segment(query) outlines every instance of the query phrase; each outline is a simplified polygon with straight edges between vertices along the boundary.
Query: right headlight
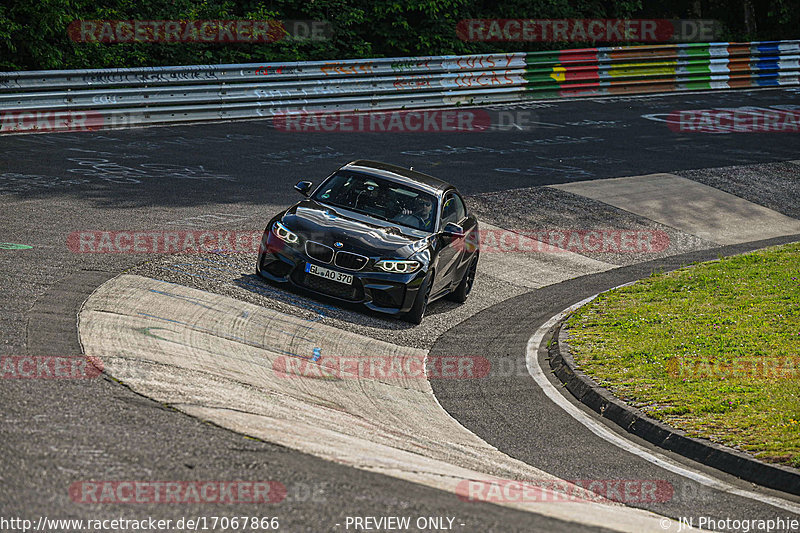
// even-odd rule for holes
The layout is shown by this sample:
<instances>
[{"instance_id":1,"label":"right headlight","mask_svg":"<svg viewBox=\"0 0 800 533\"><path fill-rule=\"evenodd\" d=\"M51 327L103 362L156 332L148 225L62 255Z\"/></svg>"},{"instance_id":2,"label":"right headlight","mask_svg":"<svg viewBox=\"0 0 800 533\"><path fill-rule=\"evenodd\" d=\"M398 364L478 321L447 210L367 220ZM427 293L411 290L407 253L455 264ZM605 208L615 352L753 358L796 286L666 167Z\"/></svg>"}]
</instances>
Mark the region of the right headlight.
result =
<instances>
[{"instance_id":1,"label":"right headlight","mask_svg":"<svg viewBox=\"0 0 800 533\"><path fill-rule=\"evenodd\" d=\"M419 269L421 265L418 261L408 260L381 260L374 265L385 272L405 274L412 273Z\"/></svg>"},{"instance_id":2,"label":"right headlight","mask_svg":"<svg viewBox=\"0 0 800 533\"><path fill-rule=\"evenodd\" d=\"M290 244L295 244L299 242L299 237L294 233L288 229L285 225L278 221L276 221L273 226L272 230L275 235L282 240Z\"/></svg>"}]
</instances>

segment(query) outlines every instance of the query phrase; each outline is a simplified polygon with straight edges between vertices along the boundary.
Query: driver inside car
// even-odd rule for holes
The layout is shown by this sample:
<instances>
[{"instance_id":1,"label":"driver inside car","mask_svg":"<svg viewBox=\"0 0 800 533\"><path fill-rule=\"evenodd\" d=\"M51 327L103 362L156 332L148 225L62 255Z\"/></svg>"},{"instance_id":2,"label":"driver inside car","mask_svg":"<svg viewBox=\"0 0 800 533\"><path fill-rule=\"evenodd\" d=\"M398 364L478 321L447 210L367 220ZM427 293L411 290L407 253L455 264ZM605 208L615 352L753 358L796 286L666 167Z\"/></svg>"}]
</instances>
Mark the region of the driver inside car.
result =
<instances>
[{"instance_id":1,"label":"driver inside car","mask_svg":"<svg viewBox=\"0 0 800 533\"><path fill-rule=\"evenodd\" d=\"M427 198L420 196L415 199L413 212L408 213L420 220L421 224L419 229L428 230L432 229L433 221L432 213L433 209L433 203Z\"/></svg>"}]
</instances>

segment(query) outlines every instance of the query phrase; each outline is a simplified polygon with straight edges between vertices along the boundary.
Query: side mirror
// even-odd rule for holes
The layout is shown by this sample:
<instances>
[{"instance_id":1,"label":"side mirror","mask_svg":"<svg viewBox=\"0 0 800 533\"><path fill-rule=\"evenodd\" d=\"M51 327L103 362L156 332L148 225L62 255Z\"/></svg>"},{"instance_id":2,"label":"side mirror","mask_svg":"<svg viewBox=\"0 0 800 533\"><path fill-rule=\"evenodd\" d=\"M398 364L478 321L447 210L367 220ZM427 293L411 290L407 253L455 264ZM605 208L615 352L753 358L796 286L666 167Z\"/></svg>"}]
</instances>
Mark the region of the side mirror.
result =
<instances>
[{"instance_id":1,"label":"side mirror","mask_svg":"<svg viewBox=\"0 0 800 533\"><path fill-rule=\"evenodd\" d=\"M300 181L293 187L303 195L307 196L313 184L311 181Z\"/></svg>"},{"instance_id":2,"label":"side mirror","mask_svg":"<svg viewBox=\"0 0 800 533\"><path fill-rule=\"evenodd\" d=\"M449 222L444 226L443 231L445 233L453 236L459 238L464 236L464 230L462 226L453 222Z\"/></svg>"}]
</instances>

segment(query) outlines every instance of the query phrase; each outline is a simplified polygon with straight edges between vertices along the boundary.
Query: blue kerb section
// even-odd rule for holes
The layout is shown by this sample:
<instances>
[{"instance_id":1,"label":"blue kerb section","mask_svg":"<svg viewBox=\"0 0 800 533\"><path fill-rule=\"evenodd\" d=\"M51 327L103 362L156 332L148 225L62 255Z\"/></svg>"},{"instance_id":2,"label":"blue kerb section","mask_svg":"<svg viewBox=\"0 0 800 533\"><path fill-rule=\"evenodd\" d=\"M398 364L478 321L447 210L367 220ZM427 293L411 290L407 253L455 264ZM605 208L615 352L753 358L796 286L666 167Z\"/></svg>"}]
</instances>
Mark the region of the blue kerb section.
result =
<instances>
[{"instance_id":1,"label":"blue kerb section","mask_svg":"<svg viewBox=\"0 0 800 533\"><path fill-rule=\"evenodd\" d=\"M757 45L756 48L759 52L775 52L779 51L780 45L776 42L762 42Z\"/></svg>"},{"instance_id":2,"label":"blue kerb section","mask_svg":"<svg viewBox=\"0 0 800 533\"><path fill-rule=\"evenodd\" d=\"M765 69L777 70L779 67L778 61L770 59L759 59L754 65L759 69Z\"/></svg>"}]
</instances>

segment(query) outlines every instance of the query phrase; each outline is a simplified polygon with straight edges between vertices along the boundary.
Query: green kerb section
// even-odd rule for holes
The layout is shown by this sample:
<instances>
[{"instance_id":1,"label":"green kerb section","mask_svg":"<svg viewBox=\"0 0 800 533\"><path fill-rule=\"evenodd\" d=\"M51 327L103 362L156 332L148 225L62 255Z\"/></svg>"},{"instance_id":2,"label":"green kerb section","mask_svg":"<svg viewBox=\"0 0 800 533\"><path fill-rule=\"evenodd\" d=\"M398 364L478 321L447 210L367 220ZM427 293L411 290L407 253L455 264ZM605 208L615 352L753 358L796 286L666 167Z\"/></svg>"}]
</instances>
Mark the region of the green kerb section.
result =
<instances>
[{"instance_id":1,"label":"green kerb section","mask_svg":"<svg viewBox=\"0 0 800 533\"><path fill-rule=\"evenodd\" d=\"M711 54L708 45L689 48L683 50L686 56L693 58L710 58Z\"/></svg>"},{"instance_id":2,"label":"green kerb section","mask_svg":"<svg viewBox=\"0 0 800 533\"><path fill-rule=\"evenodd\" d=\"M548 88L559 88L564 84L558 81L553 77L549 75L545 74L530 74L526 73L524 77L528 84L532 84L539 87Z\"/></svg>"},{"instance_id":3,"label":"green kerb section","mask_svg":"<svg viewBox=\"0 0 800 533\"><path fill-rule=\"evenodd\" d=\"M539 66L549 64L556 64L560 62L562 51L546 51L544 52L528 52L525 57L526 65L529 66Z\"/></svg>"},{"instance_id":4,"label":"green kerb section","mask_svg":"<svg viewBox=\"0 0 800 533\"><path fill-rule=\"evenodd\" d=\"M702 90L711 89L712 87L710 78L707 77L705 80L679 81L680 86L685 90Z\"/></svg>"}]
</instances>

